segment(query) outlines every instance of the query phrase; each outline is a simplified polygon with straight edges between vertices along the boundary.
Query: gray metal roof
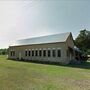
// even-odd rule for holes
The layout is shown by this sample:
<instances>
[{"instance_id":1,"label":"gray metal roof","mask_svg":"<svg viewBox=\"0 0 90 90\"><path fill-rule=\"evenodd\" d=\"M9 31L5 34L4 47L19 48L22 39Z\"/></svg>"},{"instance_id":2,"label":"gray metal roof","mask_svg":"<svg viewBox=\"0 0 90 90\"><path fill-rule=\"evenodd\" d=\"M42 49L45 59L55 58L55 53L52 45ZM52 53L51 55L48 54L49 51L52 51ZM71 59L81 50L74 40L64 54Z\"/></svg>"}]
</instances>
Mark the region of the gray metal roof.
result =
<instances>
[{"instance_id":1,"label":"gray metal roof","mask_svg":"<svg viewBox=\"0 0 90 90\"><path fill-rule=\"evenodd\" d=\"M45 36L31 38L26 39L22 39L15 42L17 43L10 45L13 46L26 45L39 44L44 44L42 43L46 44L44 43L50 43L61 42L65 42L70 34L70 32L65 33L57 34Z\"/></svg>"}]
</instances>

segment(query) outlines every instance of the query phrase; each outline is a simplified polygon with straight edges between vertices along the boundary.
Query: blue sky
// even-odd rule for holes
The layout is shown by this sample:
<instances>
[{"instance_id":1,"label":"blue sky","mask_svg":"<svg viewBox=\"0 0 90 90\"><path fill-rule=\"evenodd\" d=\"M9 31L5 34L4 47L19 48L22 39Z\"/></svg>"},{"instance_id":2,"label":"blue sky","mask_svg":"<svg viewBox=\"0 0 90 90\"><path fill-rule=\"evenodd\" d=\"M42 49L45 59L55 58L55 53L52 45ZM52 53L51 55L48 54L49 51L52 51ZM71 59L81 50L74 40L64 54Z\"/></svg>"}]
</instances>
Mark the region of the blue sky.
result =
<instances>
[{"instance_id":1,"label":"blue sky","mask_svg":"<svg viewBox=\"0 0 90 90\"><path fill-rule=\"evenodd\" d=\"M34 37L46 35L59 33L68 32L72 32L74 38L76 38L80 30L85 29L90 30L90 1L88 0L30 0L32 1L26 0L12 0L14 1L8 0L3 0L5 1L0 1L0 48L8 47L10 45L15 41L19 39Z\"/></svg>"}]
</instances>

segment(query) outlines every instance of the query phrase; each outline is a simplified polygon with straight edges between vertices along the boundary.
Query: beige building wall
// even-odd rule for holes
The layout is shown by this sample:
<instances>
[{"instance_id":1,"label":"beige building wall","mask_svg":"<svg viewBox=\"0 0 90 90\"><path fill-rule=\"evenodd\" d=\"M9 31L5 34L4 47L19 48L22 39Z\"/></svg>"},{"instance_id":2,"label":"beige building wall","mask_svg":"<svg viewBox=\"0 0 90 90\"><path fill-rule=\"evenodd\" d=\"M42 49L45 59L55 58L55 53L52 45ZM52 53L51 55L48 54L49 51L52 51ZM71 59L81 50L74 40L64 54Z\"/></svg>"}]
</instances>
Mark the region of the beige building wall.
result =
<instances>
[{"instance_id":1,"label":"beige building wall","mask_svg":"<svg viewBox=\"0 0 90 90\"><path fill-rule=\"evenodd\" d=\"M10 51L16 51L15 52L15 56L11 56L10 53L10 52L9 53L9 58L12 59L21 59L22 58L26 60L35 60L44 61L59 62L65 64L69 63L69 59L67 59L67 51L66 53L67 47L65 42L61 42L63 43L56 43L46 44L32 45L18 46L13 46L9 47L9 52ZM33 51L37 50L40 51L38 50L43 50L41 51L46 50L47 53L47 50L51 50L51 56L49 57L46 55L45 57L41 56L36 56L38 57L34 56L33 57L31 56L25 56L25 50L29 51L30 49L30 51L35 50ZM52 50L56 50L56 53L59 48L61 51L61 57L55 56L57 57L53 57L52 54ZM43 52L42 53L43 55ZM56 54L57 56L57 53Z\"/></svg>"},{"instance_id":2,"label":"beige building wall","mask_svg":"<svg viewBox=\"0 0 90 90\"><path fill-rule=\"evenodd\" d=\"M66 41L67 46L73 48L74 48L74 44L73 40L72 35L69 35L69 36Z\"/></svg>"},{"instance_id":3,"label":"beige building wall","mask_svg":"<svg viewBox=\"0 0 90 90\"><path fill-rule=\"evenodd\" d=\"M67 50L68 56L67 54L67 59L71 61L71 60L75 59L74 50L74 44L72 35L70 34L66 41ZM72 50L72 53L69 49L69 46Z\"/></svg>"}]
</instances>

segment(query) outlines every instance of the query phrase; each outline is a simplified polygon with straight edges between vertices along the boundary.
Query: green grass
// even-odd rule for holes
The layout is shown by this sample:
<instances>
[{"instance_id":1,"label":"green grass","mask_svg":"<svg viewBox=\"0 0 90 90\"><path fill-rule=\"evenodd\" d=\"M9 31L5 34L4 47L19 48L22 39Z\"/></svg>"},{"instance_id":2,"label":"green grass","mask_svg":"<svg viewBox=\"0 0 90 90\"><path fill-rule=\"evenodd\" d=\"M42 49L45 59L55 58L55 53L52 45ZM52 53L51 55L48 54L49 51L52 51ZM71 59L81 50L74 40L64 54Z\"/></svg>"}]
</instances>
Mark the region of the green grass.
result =
<instances>
[{"instance_id":1,"label":"green grass","mask_svg":"<svg viewBox=\"0 0 90 90\"><path fill-rule=\"evenodd\" d=\"M76 65L70 65L66 66L54 65L42 64L26 62L21 62L17 61L9 60L6 59L6 56L0 56L0 90L90 90L90 62L84 63L86 64Z\"/></svg>"}]
</instances>

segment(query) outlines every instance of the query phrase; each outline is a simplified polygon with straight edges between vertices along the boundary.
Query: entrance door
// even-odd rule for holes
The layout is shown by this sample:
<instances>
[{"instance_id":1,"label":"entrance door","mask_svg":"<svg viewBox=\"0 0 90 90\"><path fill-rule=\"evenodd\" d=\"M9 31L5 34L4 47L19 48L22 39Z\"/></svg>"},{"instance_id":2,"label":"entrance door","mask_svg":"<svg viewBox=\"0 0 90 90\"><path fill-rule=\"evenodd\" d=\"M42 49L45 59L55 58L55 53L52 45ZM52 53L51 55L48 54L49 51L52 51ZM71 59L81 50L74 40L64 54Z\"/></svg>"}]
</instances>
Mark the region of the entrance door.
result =
<instances>
[{"instance_id":1,"label":"entrance door","mask_svg":"<svg viewBox=\"0 0 90 90\"><path fill-rule=\"evenodd\" d=\"M19 60L21 60L21 51L19 54Z\"/></svg>"}]
</instances>

